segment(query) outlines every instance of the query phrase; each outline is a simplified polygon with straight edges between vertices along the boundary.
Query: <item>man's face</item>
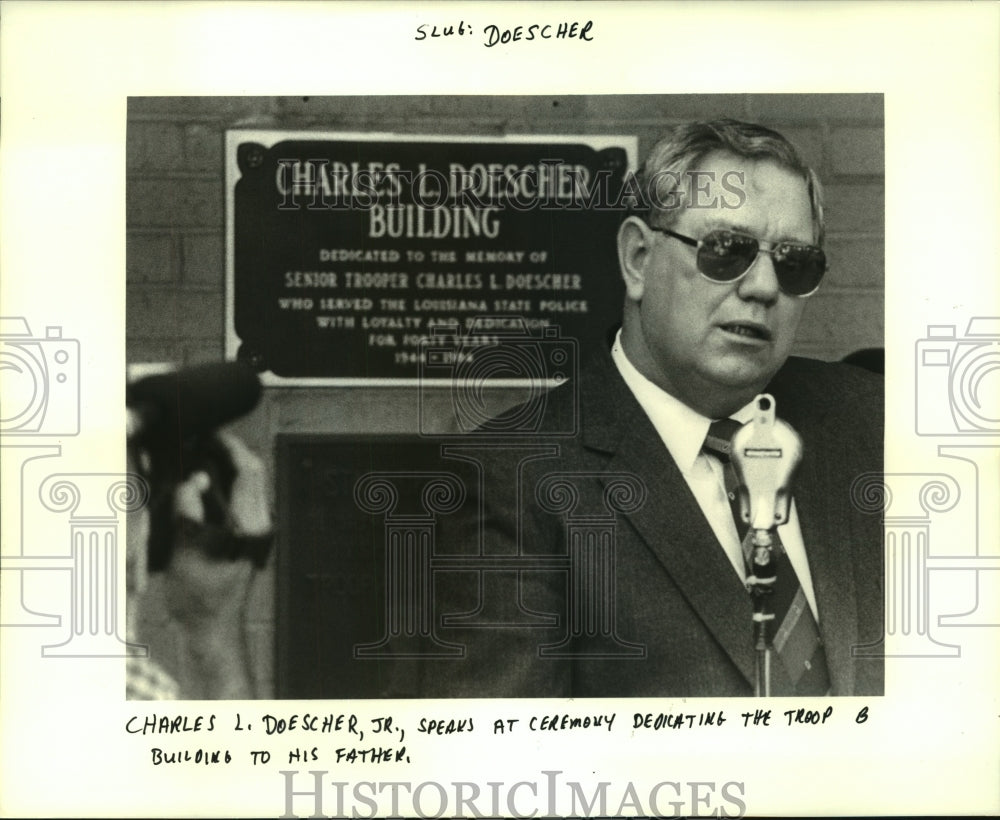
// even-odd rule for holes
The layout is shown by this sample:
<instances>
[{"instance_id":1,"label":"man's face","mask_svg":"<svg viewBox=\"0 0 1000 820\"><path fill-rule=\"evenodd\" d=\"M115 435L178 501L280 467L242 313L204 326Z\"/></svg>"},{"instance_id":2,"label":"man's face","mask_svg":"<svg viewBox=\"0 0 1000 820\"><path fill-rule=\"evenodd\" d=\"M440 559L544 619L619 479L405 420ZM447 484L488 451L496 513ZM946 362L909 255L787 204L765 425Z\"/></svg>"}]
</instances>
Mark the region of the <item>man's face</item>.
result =
<instances>
[{"instance_id":1,"label":"man's face","mask_svg":"<svg viewBox=\"0 0 1000 820\"><path fill-rule=\"evenodd\" d=\"M718 283L707 280L696 268L697 249L674 238L650 232L637 259L641 282L626 282L630 304L626 310L624 336L626 353L643 374L686 404L711 417L733 412L760 392L789 355L805 303L803 298L786 295L779 290L770 254L760 253L748 273L737 282ZM737 231L771 242L781 240L814 243L810 198L804 180L771 161L745 160L721 153L709 155L695 169L715 176L700 176L702 187L708 179L716 180L691 203L711 207L684 207L670 229L698 240L717 227ZM733 171L743 174L744 202L737 208L733 192ZM724 177L729 183L730 191L720 187ZM654 225L664 227L662 219Z\"/></svg>"}]
</instances>

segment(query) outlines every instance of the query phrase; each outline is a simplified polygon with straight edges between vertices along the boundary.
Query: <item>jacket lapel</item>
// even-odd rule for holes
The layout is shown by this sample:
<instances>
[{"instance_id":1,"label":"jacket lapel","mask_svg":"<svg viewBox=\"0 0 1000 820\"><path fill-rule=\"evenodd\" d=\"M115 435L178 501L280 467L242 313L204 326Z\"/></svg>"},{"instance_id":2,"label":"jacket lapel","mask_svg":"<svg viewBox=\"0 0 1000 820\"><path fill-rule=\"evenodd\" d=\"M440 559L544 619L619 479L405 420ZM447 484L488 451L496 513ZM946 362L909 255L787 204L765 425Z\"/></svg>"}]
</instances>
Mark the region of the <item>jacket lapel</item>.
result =
<instances>
[{"instance_id":1,"label":"jacket lapel","mask_svg":"<svg viewBox=\"0 0 1000 820\"><path fill-rule=\"evenodd\" d=\"M677 467L653 426L624 383L609 357L586 372L597 377L582 392L585 446L609 454L608 473L625 472L637 476L647 489L646 504L626 516L641 538L657 558L708 630L750 683L754 679L754 658L751 637L751 609L748 595Z\"/></svg>"},{"instance_id":2,"label":"jacket lapel","mask_svg":"<svg viewBox=\"0 0 1000 820\"><path fill-rule=\"evenodd\" d=\"M778 416L788 422L801 436L803 443L803 458L794 480L793 492L819 612L819 629L825 645L833 695L847 695L854 691L854 663L850 654L852 646L858 643L858 619L850 540L853 535L848 525L852 518L848 490L843 486L844 476L836 457L843 444L833 439L817 410L826 404L821 397L808 397L811 386L805 383L786 389L780 377L769 389L775 397Z\"/></svg>"},{"instance_id":3,"label":"jacket lapel","mask_svg":"<svg viewBox=\"0 0 1000 820\"><path fill-rule=\"evenodd\" d=\"M750 599L677 467L650 422L623 381L607 353L584 371L590 377L581 392L584 446L609 455L608 472L629 472L642 480L647 490L646 504L627 517L708 629L750 683L755 676L750 626ZM848 527L852 512L836 457L841 445L824 429L822 411L827 399L809 394L813 386L788 374L788 364L767 389L776 397L778 416L792 425L802 438L804 452L793 490L820 618L820 630L826 649L833 694L850 694L854 688L854 664L849 652L858 641L858 620Z\"/></svg>"}]
</instances>

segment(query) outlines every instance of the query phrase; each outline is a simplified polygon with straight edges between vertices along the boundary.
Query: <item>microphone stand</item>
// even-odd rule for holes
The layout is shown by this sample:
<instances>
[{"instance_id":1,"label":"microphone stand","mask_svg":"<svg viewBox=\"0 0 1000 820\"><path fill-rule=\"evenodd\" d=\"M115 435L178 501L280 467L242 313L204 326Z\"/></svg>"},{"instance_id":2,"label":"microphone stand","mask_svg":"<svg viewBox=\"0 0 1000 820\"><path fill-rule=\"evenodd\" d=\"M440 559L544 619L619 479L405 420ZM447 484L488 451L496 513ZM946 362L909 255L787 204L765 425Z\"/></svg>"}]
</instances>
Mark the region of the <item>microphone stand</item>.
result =
<instances>
[{"instance_id":1,"label":"microphone stand","mask_svg":"<svg viewBox=\"0 0 1000 820\"><path fill-rule=\"evenodd\" d=\"M787 522L791 499L791 481L802 455L801 439L791 426L776 417L776 401L768 394L759 394L755 400L754 418L735 433L731 443L731 461L736 472L742 521L750 526L744 545L748 589L753 605L753 628L755 651L755 697L769 697L771 693L772 636L768 627L775 618L771 601L777 579L771 551L782 548L776 536L777 527Z\"/></svg>"},{"instance_id":2,"label":"microphone stand","mask_svg":"<svg viewBox=\"0 0 1000 820\"><path fill-rule=\"evenodd\" d=\"M770 604L770 597L773 593L773 585L776 580L771 559L771 545L770 530L753 530L751 534L751 557L748 562L747 587L750 593L753 607L753 616L755 655L755 697L769 697L771 693L771 637L768 633L768 625L775 617ZM769 575L768 566L772 567Z\"/></svg>"}]
</instances>

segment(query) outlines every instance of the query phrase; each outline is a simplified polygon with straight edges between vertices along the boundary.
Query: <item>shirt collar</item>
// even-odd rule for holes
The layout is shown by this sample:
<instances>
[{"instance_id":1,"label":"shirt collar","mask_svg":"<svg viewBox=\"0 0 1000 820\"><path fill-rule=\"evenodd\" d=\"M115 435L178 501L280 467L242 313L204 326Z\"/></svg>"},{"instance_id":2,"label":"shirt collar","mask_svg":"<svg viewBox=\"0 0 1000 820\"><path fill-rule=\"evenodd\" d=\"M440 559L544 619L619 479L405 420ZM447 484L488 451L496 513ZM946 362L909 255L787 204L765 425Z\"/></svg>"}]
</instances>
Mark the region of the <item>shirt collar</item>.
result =
<instances>
[{"instance_id":1,"label":"shirt collar","mask_svg":"<svg viewBox=\"0 0 1000 820\"><path fill-rule=\"evenodd\" d=\"M621 330L618 331L611 352L612 358L623 379L648 417L676 463L683 474L690 474L701 451L712 420L695 411L641 374L629 360L621 344ZM753 417L753 400L730 416L743 424Z\"/></svg>"}]
</instances>

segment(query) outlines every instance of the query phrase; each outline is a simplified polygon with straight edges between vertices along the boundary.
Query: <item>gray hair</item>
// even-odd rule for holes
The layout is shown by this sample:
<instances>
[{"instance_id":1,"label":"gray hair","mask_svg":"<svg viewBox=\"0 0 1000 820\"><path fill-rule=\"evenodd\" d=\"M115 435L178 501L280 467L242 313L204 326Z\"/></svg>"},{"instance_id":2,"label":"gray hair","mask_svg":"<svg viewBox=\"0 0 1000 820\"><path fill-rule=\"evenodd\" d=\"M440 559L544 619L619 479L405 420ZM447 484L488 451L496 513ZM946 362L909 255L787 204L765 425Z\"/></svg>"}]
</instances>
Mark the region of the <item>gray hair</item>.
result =
<instances>
[{"instance_id":1,"label":"gray hair","mask_svg":"<svg viewBox=\"0 0 1000 820\"><path fill-rule=\"evenodd\" d=\"M648 221L658 214L666 215L667 227L679 218L678 209L657 206L670 201L680 192L681 181L710 153L721 152L752 160L770 160L802 178L806 185L810 199L816 243L822 245L825 229L822 187L816 174L802 159L796 148L782 134L759 125L730 119L718 119L681 124L652 148L637 176L641 191L647 193L648 207L637 213Z\"/></svg>"}]
</instances>

